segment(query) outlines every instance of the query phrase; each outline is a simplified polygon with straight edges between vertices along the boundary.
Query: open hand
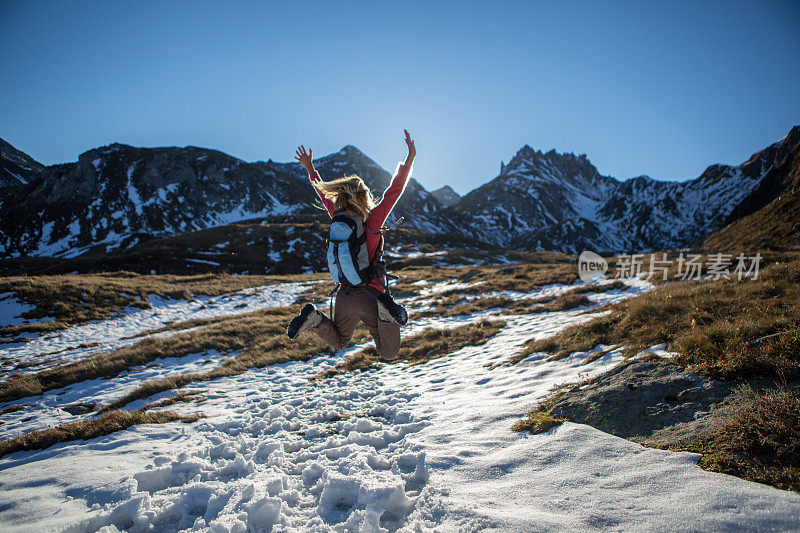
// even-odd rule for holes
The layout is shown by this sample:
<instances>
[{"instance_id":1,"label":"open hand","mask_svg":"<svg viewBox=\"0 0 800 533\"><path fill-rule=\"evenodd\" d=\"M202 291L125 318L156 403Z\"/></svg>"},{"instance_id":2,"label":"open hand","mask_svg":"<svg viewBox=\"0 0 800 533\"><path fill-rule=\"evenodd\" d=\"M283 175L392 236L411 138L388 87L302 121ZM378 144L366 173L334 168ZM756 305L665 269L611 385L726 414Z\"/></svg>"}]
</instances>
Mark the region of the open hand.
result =
<instances>
[{"instance_id":1,"label":"open hand","mask_svg":"<svg viewBox=\"0 0 800 533\"><path fill-rule=\"evenodd\" d=\"M307 153L305 148L302 144L296 151L295 159L297 159L306 169L310 174L313 169L312 156L312 152L310 148Z\"/></svg>"},{"instance_id":2,"label":"open hand","mask_svg":"<svg viewBox=\"0 0 800 533\"><path fill-rule=\"evenodd\" d=\"M414 162L414 158L417 154L417 150L414 146L414 141L411 140L411 134L408 133L408 130L402 130L406 135L406 146L408 146L408 157L406 157L406 166L410 166Z\"/></svg>"},{"instance_id":3,"label":"open hand","mask_svg":"<svg viewBox=\"0 0 800 533\"><path fill-rule=\"evenodd\" d=\"M407 145L408 149L408 155L405 164L408 166L410 166L414 159L416 154L414 142L411 137L408 131L404 129L405 137L405 141Z\"/></svg>"}]
</instances>

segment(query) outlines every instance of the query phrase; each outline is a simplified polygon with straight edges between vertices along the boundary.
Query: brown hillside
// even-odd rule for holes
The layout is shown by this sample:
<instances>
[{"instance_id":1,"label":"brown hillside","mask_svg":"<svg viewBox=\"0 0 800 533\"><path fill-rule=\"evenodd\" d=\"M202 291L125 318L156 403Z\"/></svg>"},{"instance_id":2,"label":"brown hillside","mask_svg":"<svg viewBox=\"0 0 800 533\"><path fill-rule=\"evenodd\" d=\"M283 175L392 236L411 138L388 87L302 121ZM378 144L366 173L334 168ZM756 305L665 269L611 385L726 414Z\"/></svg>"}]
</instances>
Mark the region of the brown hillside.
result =
<instances>
[{"instance_id":1,"label":"brown hillside","mask_svg":"<svg viewBox=\"0 0 800 533\"><path fill-rule=\"evenodd\" d=\"M767 173L763 182L729 217L732 222L706 237L702 245L704 249L730 253L747 250L784 250L800 248L800 126L795 126L781 142L772 162L772 167Z\"/></svg>"}]
</instances>

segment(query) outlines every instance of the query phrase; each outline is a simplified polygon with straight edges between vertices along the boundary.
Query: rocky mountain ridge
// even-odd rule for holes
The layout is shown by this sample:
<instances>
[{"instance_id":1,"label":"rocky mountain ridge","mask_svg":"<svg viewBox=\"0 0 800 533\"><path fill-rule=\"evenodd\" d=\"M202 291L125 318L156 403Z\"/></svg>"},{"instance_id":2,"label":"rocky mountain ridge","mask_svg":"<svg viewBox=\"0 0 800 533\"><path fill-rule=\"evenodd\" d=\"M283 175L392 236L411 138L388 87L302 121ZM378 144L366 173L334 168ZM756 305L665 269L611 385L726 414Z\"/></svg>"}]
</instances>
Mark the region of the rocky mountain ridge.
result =
<instances>
[{"instance_id":1,"label":"rocky mountain ridge","mask_svg":"<svg viewBox=\"0 0 800 533\"><path fill-rule=\"evenodd\" d=\"M696 242L731 221L730 217L757 187L773 173L786 171L775 166L773 161L783 145L800 132L797 126L786 138L756 153L739 166L710 165L697 179L681 182L665 182L642 176L624 181L601 175L584 155L562 154L552 151L546 153L524 146L502 170L498 177L464 196L453 209L461 216L473 221L469 232L473 238L490 240L497 245L530 249L553 249L568 252L590 249L608 252L642 252L650 250L681 247Z\"/></svg>"},{"instance_id":2,"label":"rocky mountain ridge","mask_svg":"<svg viewBox=\"0 0 800 533\"><path fill-rule=\"evenodd\" d=\"M763 183L784 183L780 176L791 171L793 165L775 165L777 155L798 151L799 126L783 139L756 153L739 166L710 165L698 178L684 182L662 182L643 176L624 181L600 174L585 155L538 151L525 144L495 178L462 197L453 198L445 188L430 193L412 177L389 222L404 217L403 226L436 234L453 234L495 246L529 250L635 252L687 246L754 210L754 196ZM302 168L298 163L261 162L249 163L215 150L194 147L138 148L118 143L84 152L75 163L44 167L4 142L2 175L19 176L0 190L0 257L39 256L73 257L84 253L126 249L144 240L214 227L235 221L316 214L324 219ZM356 173L379 195L389 183L391 175L354 146L349 145L314 162L324 180Z\"/></svg>"},{"instance_id":3,"label":"rocky mountain ridge","mask_svg":"<svg viewBox=\"0 0 800 533\"><path fill-rule=\"evenodd\" d=\"M319 213L313 204L319 204L302 167L296 163L257 162L248 163L218 151L195 147L175 148L136 148L119 143L84 152L76 162L44 168L39 177L0 195L0 256L15 257L26 255L70 257L103 247L108 251L130 247L144 239L166 236L218 226L237 221L281 216ZM375 190L383 190L391 180L390 174L351 145L315 161L316 168L326 177L357 173ZM438 201L412 178L396 211L412 217L439 210Z\"/></svg>"},{"instance_id":4,"label":"rocky mountain ridge","mask_svg":"<svg viewBox=\"0 0 800 533\"><path fill-rule=\"evenodd\" d=\"M39 175L42 171L44 167L27 154L15 148L10 144L2 139L0 139L0 189L5 188L18 188L27 183Z\"/></svg>"}]
</instances>

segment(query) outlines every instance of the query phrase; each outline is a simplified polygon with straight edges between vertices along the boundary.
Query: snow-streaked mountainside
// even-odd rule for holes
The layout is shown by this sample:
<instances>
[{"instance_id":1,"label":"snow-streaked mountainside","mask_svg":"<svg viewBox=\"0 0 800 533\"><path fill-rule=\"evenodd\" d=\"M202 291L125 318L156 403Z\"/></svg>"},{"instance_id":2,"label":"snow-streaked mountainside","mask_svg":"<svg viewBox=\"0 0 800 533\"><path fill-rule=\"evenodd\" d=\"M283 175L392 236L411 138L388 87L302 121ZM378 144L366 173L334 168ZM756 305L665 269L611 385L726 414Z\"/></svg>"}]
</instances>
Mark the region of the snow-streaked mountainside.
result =
<instances>
[{"instance_id":1,"label":"snow-streaked mountainside","mask_svg":"<svg viewBox=\"0 0 800 533\"><path fill-rule=\"evenodd\" d=\"M247 163L217 151L193 147L179 148L135 148L117 143L83 153L77 162L47 167L39 178L4 195L0 209L0 255L75 256L101 245L107 251L136 244L142 237L163 236L217 226L242 220L290 214L313 213L316 196L308 185L305 171L296 163L281 164L272 161ZM388 185L391 176L354 147L349 146L315 162L322 175L329 178L358 172L373 189L381 190ZM405 196L399 204L398 213L405 215L438 211L438 201L413 180L407 186Z\"/></svg>"},{"instance_id":2,"label":"snow-streaked mountainside","mask_svg":"<svg viewBox=\"0 0 800 533\"><path fill-rule=\"evenodd\" d=\"M680 183L657 181L644 176L624 181L601 175L585 156L537 151L525 145L494 179L459 199L438 191L431 193L411 179L389 222L404 216L403 226L434 233L451 233L510 248L574 252L586 249L608 252L636 252L677 247L693 243L747 213L748 198L771 174L788 172L786 166L774 165L776 154L797 149L800 127L795 127L784 139L756 153L739 166L711 165L696 179ZM116 144L84 152L76 163L56 165L26 174L15 187L0 187L0 257L35 256L76 256L89 251L110 251L131 246L145 238L160 237L217 226L239 220L314 213L314 195L299 164L268 162L248 163L214 150L198 148L139 148ZM339 151L314 161L324 180L358 173L379 196L391 180L391 174L350 144ZM3 147L4 170L11 149ZM36 169L35 161L26 167Z\"/></svg>"},{"instance_id":3,"label":"snow-streaked mountainside","mask_svg":"<svg viewBox=\"0 0 800 533\"><path fill-rule=\"evenodd\" d=\"M12 145L0 138L0 188L9 187L20 187L36 177L42 172L43 166L27 154L16 149Z\"/></svg>"},{"instance_id":4,"label":"snow-streaked mountainside","mask_svg":"<svg viewBox=\"0 0 800 533\"><path fill-rule=\"evenodd\" d=\"M786 138L756 153L739 166L713 165L707 168L699 178L684 182L662 182L643 176L624 181L601 175L585 156L536 151L528 146L523 147L495 179L466 195L449 210L469 220L472 236L505 246L573 252L588 249L615 252L635 252L677 247L695 242L729 222L728 218L775 168L775 158L785 143L797 151L796 141L800 136L800 127L795 127ZM787 172L784 167L776 172Z\"/></svg>"}]
</instances>

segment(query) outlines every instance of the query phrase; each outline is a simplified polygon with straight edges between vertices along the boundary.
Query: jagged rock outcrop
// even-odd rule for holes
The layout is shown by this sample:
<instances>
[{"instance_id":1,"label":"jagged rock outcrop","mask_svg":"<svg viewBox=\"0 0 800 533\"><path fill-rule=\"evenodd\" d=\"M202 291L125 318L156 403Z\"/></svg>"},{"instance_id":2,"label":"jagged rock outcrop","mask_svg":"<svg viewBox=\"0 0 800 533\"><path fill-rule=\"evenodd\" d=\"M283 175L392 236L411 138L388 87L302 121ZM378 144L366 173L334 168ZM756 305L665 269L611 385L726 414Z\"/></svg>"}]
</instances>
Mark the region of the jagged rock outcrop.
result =
<instances>
[{"instance_id":1,"label":"jagged rock outcrop","mask_svg":"<svg viewBox=\"0 0 800 533\"><path fill-rule=\"evenodd\" d=\"M27 183L41 173L44 166L39 163L27 154L15 148L10 144L2 139L0 139L0 189L5 188L18 188Z\"/></svg>"},{"instance_id":2,"label":"jagged rock outcrop","mask_svg":"<svg viewBox=\"0 0 800 533\"><path fill-rule=\"evenodd\" d=\"M684 246L698 241L749 210L744 206L752 202L751 196L766 179L778 179L772 175L790 172L788 166L778 168L774 163L777 154L784 151L797 152L797 146L787 147L790 136L756 153L739 166L710 165L698 178L684 182L664 182L641 176L624 181L601 175L584 155L560 154L552 150L546 153L524 146L493 180L466 195L447 210L451 219L462 219L456 226L469 236L512 248L545 249L573 252L589 249L604 252L640 252Z\"/></svg>"}]
</instances>

